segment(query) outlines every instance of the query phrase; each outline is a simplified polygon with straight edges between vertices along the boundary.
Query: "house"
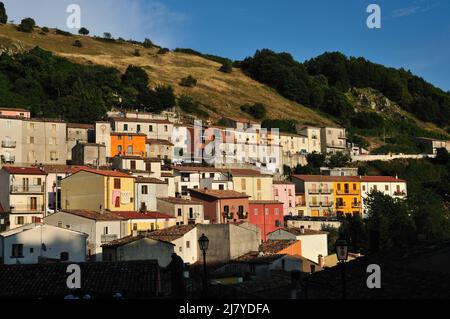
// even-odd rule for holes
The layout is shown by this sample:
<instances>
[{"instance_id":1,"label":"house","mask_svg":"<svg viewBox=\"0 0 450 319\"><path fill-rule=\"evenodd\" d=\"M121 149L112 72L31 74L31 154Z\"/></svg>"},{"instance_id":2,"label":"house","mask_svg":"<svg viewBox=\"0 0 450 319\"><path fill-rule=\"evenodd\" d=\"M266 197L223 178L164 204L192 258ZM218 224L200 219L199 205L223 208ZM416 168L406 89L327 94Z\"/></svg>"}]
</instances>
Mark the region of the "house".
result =
<instances>
[{"instance_id":1,"label":"house","mask_svg":"<svg viewBox=\"0 0 450 319\"><path fill-rule=\"evenodd\" d=\"M111 140L110 144L111 150L110 156L113 157L117 155L136 156L143 158L147 156L146 143L146 135L141 133L128 133L112 132L110 134Z\"/></svg>"},{"instance_id":2,"label":"house","mask_svg":"<svg viewBox=\"0 0 450 319\"><path fill-rule=\"evenodd\" d=\"M61 181L62 203L63 210L88 210L99 211L103 210L116 211L133 211L135 207L134 198L134 177L121 172L115 171L87 169L83 169L65 178Z\"/></svg>"},{"instance_id":3,"label":"house","mask_svg":"<svg viewBox=\"0 0 450 319\"><path fill-rule=\"evenodd\" d=\"M283 211L285 216L291 216L295 215L296 211L296 201L295 184L287 181L273 181L272 189L273 199L275 201L279 201L284 204Z\"/></svg>"},{"instance_id":4,"label":"house","mask_svg":"<svg viewBox=\"0 0 450 319\"><path fill-rule=\"evenodd\" d=\"M318 217L325 216L333 216L334 212L334 193L333 184L335 180L334 177L315 175L293 175L291 180L295 185L296 193L300 194L304 194L304 201L306 205L306 209L304 212L304 216Z\"/></svg>"},{"instance_id":5,"label":"house","mask_svg":"<svg viewBox=\"0 0 450 319\"><path fill-rule=\"evenodd\" d=\"M337 176L334 185L334 199L336 216L357 215L361 215L362 211L361 190L360 182L357 177L353 177Z\"/></svg>"},{"instance_id":6,"label":"house","mask_svg":"<svg viewBox=\"0 0 450 319\"><path fill-rule=\"evenodd\" d=\"M5 210L1 204L0 202L0 232L6 231L9 226L10 222L9 221L9 211Z\"/></svg>"},{"instance_id":7,"label":"house","mask_svg":"<svg viewBox=\"0 0 450 319\"><path fill-rule=\"evenodd\" d=\"M172 140L173 146L173 155L172 162L174 163L181 164L187 162L187 163L191 162L191 140L190 131L187 126L188 125L183 125L175 124L173 128L173 136Z\"/></svg>"},{"instance_id":8,"label":"house","mask_svg":"<svg viewBox=\"0 0 450 319\"><path fill-rule=\"evenodd\" d=\"M110 123L105 121L99 121L95 122L95 143L98 144L105 145L105 149L107 158L108 160L110 158L111 150L111 135L112 131Z\"/></svg>"},{"instance_id":9,"label":"house","mask_svg":"<svg viewBox=\"0 0 450 319\"><path fill-rule=\"evenodd\" d=\"M171 141L173 134L173 123L166 119L145 118L133 117L110 117L111 126L112 130L117 133L134 133L145 134L147 138L151 139L155 139Z\"/></svg>"},{"instance_id":10,"label":"house","mask_svg":"<svg viewBox=\"0 0 450 319\"><path fill-rule=\"evenodd\" d=\"M22 158L22 144L23 140L22 135L22 128L23 124L22 117L12 117L4 115L0 115L0 138L1 142L0 155L0 164L15 164L19 165L25 161ZM12 113L8 112L5 114L15 114L15 111L12 111Z\"/></svg>"},{"instance_id":11,"label":"house","mask_svg":"<svg viewBox=\"0 0 450 319\"><path fill-rule=\"evenodd\" d=\"M148 177L136 177L135 182L135 211L157 211L157 198L162 197L167 197L169 189L168 183L160 179Z\"/></svg>"},{"instance_id":12,"label":"house","mask_svg":"<svg viewBox=\"0 0 450 319\"><path fill-rule=\"evenodd\" d=\"M13 229L26 224L38 222L46 215L46 179L47 173L38 167L20 167L4 166L0 171L0 203L4 209L10 211L9 220L10 224L8 229Z\"/></svg>"},{"instance_id":13,"label":"house","mask_svg":"<svg viewBox=\"0 0 450 319\"><path fill-rule=\"evenodd\" d=\"M260 245L259 250L263 255L276 254L284 254L294 256L301 256L301 242L296 240L267 240Z\"/></svg>"},{"instance_id":14,"label":"house","mask_svg":"<svg viewBox=\"0 0 450 319\"><path fill-rule=\"evenodd\" d=\"M229 173L230 173L233 183L235 191L245 193L249 196L251 200L272 200L273 197L272 192L273 175L269 174L265 174L260 172L256 170L248 169L230 169Z\"/></svg>"},{"instance_id":15,"label":"house","mask_svg":"<svg viewBox=\"0 0 450 319\"><path fill-rule=\"evenodd\" d=\"M19 118L31 118L31 113L29 110L22 108L9 108L1 107L0 110L0 116L4 117Z\"/></svg>"},{"instance_id":16,"label":"house","mask_svg":"<svg viewBox=\"0 0 450 319\"><path fill-rule=\"evenodd\" d=\"M347 147L346 129L341 127L327 127L325 126L320 128L321 150L322 154L327 154L346 153Z\"/></svg>"},{"instance_id":17,"label":"house","mask_svg":"<svg viewBox=\"0 0 450 319\"><path fill-rule=\"evenodd\" d=\"M161 178L162 168L162 160L158 158L143 158L139 156L134 156L118 155L111 159L113 169L119 170L127 173L134 176L138 177L142 177Z\"/></svg>"},{"instance_id":18,"label":"house","mask_svg":"<svg viewBox=\"0 0 450 319\"><path fill-rule=\"evenodd\" d=\"M161 139L147 139L146 142L146 153L147 153L149 157L153 157L161 159L167 162L171 162L173 158L173 148L174 146L170 141Z\"/></svg>"},{"instance_id":19,"label":"house","mask_svg":"<svg viewBox=\"0 0 450 319\"><path fill-rule=\"evenodd\" d=\"M175 217L170 215L154 211L145 211L141 212L132 211L128 212L111 212L111 214L115 215L121 218L127 222L127 229L126 234L131 235L136 234L142 232L148 232L160 229L163 229L171 227L175 225L176 221Z\"/></svg>"},{"instance_id":20,"label":"house","mask_svg":"<svg viewBox=\"0 0 450 319\"><path fill-rule=\"evenodd\" d=\"M243 193L231 190L226 190L190 189L189 191L191 198L199 202L203 203L205 218L211 221L210 223L215 224L244 221L248 221L249 207L249 196Z\"/></svg>"},{"instance_id":21,"label":"house","mask_svg":"<svg viewBox=\"0 0 450 319\"><path fill-rule=\"evenodd\" d=\"M309 152L309 145L307 136L303 135L287 133L279 133L280 146L281 144L283 154L290 156L298 154L307 155Z\"/></svg>"},{"instance_id":22,"label":"house","mask_svg":"<svg viewBox=\"0 0 450 319\"><path fill-rule=\"evenodd\" d=\"M321 128L317 127L310 126L296 125L296 128L297 134L307 137L308 143L308 152L311 153L321 153L322 149L321 142Z\"/></svg>"},{"instance_id":23,"label":"house","mask_svg":"<svg viewBox=\"0 0 450 319\"><path fill-rule=\"evenodd\" d=\"M89 260L100 261L102 250L101 245L108 242L125 237L129 235L128 228L128 220L109 212L99 212L84 210L74 210L72 211L60 211L44 218L44 223L66 229L74 230L88 235L87 242L87 255Z\"/></svg>"},{"instance_id":24,"label":"house","mask_svg":"<svg viewBox=\"0 0 450 319\"><path fill-rule=\"evenodd\" d=\"M171 261L175 245L170 242L161 240L153 239L148 235L140 235L136 236L130 236L115 240L111 242L102 245L102 256L104 262L132 261L153 260L157 260L160 267L167 267Z\"/></svg>"},{"instance_id":25,"label":"house","mask_svg":"<svg viewBox=\"0 0 450 319\"><path fill-rule=\"evenodd\" d=\"M95 143L79 142L73 146L71 150L71 164L76 165L81 165L104 166L107 164L106 159L107 155L110 155L106 153L106 145Z\"/></svg>"},{"instance_id":26,"label":"house","mask_svg":"<svg viewBox=\"0 0 450 319\"><path fill-rule=\"evenodd\" d=\"M161 272L157 261L153 260L147 261L117 262L113 263L101 262L96 263L88 262L76 264L80 267L81 279L81 287L76 293L80 299L87 294L94 299L111 300L118 292L126 299L146 299L159 297L170 294L170 277ZM20 265L5 265L0 268L0 299L9 299L62 300L69 295L73 295L74 291L67 287L67 278L71 274L67 272L68 264L64 263L52 263L48 264Z\"/></svg>"},{"instance_id":27,"label":"house","mask_svg":"<svg viewBox=\"0 0 450 319\"><path fill-rule=\"evenodd\" d=\"M262 240L265 241L267 240L267 235L275 230L284 226L283 203L278 201L249 201L249 207L248 222L257 226L261 231Z\"/></svg>"},{"instance_id":28,"label":"house","mask_svg":"<svg viewBox=\"0 0 450 319\"><path fill-rule=\"evenodd\" d=\"M333 168L325 167L321 167L320 170L321 175L330 176L358 176L358 168L356 167L337 167Z\"/></svg>"},{"instance_id":29,"label":"house","mask_svg":"<svg viewBox=\"0 0 450 319\"><path fill-rule=\"evenodd\" d=\"M196 224L205 222L204 215L203 203L195 200L172 197L158 197L156 200L157 210L161 212L169 215L176 218L176 224L179 225Z\"/></svg>"},{"instance_id":30,"label":"house","mask_svg":"<svg viewBox=\"0 0 450 319\"><path fill-rule=\"evenodd\" d=\"M361 199L361 204L363 216L367 216L367 211L366 200L369 194L374 191L377 191L390 196L394 198L403 199L407 198L407 181L397 177L387 176L359 176L360 185Z\"/></svg>"},{"instance_id":31,"label":"house","mask_svg":"<svg viewBox=\"0 0 450 319\"><path fill-rule=\"evenodd\" d=\"M79 143L93 143L95 140L95 126L90 124L67 123L67 134L66 132L67 140L67 159L69 162L72 161L72 149Z\"/></svg>"},{"instance_id":32,"label":"house","mask_svg":"<svg viewBox=\"0 0 450 319\"><path fill-rule=\"evenodd\" d=\"M35 264L39 262L51 261L72 262L82 262L86 261L86 240L88 235L77 231L39 223L40 224L30 224L7 231L0 234L0 257L3 264Z\"/></svg>"},{"instance_id":33,"label":"house","mask_svg":"<svg viewBox=\"0 0 450 319\"><path fill-rule=\"evenodd\" d=\"M295 197L296 197L295 207L295 211L293 215L293 216L297 216L302 217L306 216L307 208L308 210L306 203L306 198L304 193L296 193Z\"/></svg>"},{"instance_id":34,"label":"house","mask_svg":"<svg viewBox=\"0 0 450 319\"><path fill-rule=\"evenodd\" d=\"M327 237L328 233L323 231L318 231L309 229L301 228L289 227L291 228L284 228L276 230L268 235L268 240L286 240L291 241L295 240L300 241L301 245L301 256L305 257L312 261L319 261L319 255L323 257L328 256L328 242Z\"/></svg>"},{"instance_id":35,"label":"house","mask_svg":"<svg viewBox=\"0 0 450 319\"><path fill-rule=\"evenodd\" d=\"M197 189L206 187L211 185L211 189L231 189L232 186L232 182L224 170L212 167L188 166L172 166L175 183L176 196L184 196L188 195L188 189Z\"/></svg>"}]
</instances>

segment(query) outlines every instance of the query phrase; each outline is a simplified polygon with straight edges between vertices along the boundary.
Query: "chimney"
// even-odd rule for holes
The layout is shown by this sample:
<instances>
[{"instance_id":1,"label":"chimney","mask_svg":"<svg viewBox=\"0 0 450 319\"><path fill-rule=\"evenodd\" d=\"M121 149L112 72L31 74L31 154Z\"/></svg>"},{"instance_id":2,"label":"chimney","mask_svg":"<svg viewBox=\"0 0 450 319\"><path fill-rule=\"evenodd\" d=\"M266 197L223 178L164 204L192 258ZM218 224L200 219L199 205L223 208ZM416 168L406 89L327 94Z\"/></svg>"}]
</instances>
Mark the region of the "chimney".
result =
<instances>
[{"instance_id":1,"label":"chimney","mask_svg":"<svg viewBox=\"0 0 450 319\"><path fill-rule=\"evenodd\" d=\"M305 227L303 226L301 226L300 231L301 234L305 234Z\"/></svg>"},{"instance_id":2,"label":"chimney","mask_svg":"<svg viewBox=\"0 0 450 319\"><path fill-rule=\"evenodd\" d=\"M323 256L324 255L319 254L318 259L318 265L322 268L323 268L325 264L325 260Z\"/></svg>"}]
</instances>

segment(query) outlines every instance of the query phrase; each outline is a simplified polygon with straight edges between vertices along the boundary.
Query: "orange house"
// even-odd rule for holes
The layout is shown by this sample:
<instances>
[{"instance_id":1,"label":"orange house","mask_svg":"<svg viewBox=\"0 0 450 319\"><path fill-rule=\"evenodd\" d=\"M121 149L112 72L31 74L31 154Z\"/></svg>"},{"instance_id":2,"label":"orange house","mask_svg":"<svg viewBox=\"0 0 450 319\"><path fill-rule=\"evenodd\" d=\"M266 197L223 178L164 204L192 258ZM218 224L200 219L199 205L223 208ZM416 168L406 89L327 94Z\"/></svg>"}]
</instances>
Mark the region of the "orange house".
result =
<instances>
[{"instance_id":1,"label":"orange house","mask_svg":"<svg viewBox=\"0 0 450 319\"><path fill-rule=\"evenodd\" d=\"M111 158L117 155L134 156L146 157L146 134L134 133L111 133Z\"/></svg>"}]
</instances>

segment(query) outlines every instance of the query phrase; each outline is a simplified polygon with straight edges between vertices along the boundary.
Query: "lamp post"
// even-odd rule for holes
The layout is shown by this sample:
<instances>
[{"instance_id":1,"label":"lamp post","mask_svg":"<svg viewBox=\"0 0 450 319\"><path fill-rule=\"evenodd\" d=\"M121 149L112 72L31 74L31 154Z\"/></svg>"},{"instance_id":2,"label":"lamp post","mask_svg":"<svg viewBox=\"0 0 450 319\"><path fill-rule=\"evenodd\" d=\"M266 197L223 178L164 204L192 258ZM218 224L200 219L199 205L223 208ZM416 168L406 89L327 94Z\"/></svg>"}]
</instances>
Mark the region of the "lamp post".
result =
<instances>
[{"instance_id":1,"label":"lamp post","mask_svg":"<svg viewBox=\"0 0 450 319\"><path fill-rule=\"evenodd\" d=\"M209 244L209 239L204 235L206 234L202 234L198 241L201 251L202 249L203 255L203 266L204 270L203 279L203 291L205 296L206 296L208 288L207 285L207 277L206 258L206 252L208 248Z\"/></svg>"},{"instance_id":2,"label":"lamp post","mask_svg":"<svg viewBox=\"0 0 450 319\"><path fill-rule=\"evenodd\" d=\"M335 244L337 259L339 263L341 268L342 286L342 298L345 299L346 297L346 281L345 264L348 258L348 244L346 240L344 239L338 239Z\"/></svg>"}]
</instances>

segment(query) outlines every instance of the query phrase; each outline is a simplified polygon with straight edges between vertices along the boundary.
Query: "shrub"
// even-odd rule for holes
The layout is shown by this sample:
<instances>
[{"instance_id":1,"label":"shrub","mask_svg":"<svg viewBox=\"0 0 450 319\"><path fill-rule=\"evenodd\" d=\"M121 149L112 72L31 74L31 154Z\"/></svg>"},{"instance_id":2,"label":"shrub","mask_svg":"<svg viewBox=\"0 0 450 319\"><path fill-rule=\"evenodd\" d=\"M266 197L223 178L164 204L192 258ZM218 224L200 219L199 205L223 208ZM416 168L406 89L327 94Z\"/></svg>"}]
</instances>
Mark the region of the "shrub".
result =
<instances>
[{"instance_id":1,"label":"shrub","mask_svg":"<svg viewBox=\"0 0 450 319\"><path fill-rule=\"evenodd\" d=\"M178 104L181 109L185 112L194 114L205 117L208 117L208 113L200 108L200 104L191 97L187 95L183 94L178 100Z\"/></svg>"},{"instance_id":2,"label":"shrub","mask_svg":"<svg viewBox=\"0 0 450 319\"><path fill-rule=\"evenodd\" d=\"M159 48L158 54L165 54L171 51L167 48L161 48L160 50Z\"/></svg>"},{"instance_id":3,"label":"shrub","mask_svg":"<svg viewBox=\"0 0 450 319\"><path fill-rule=\"evenodd\" d=\"M78 47L82 47L83 46L80 40L75 40L73 44L73 46Z\"/></svg>"},{"instance_id":4,"label":"shrub","mask_svg":"<svg viewBox=\"0 0 450 319\"><path fill-rule=\"evenodd\" d=\"M0 24L6 24L8 19L8 17L6 13L6 10L4 6L3 2L0 2Z\"/></svg>"},{"instance_id":5,"label":"shrub","mask_svg":"<svg viewBox=\"0 0 450 319\"><path fill-rule=\"evenodd\" d=\"M152 41L150 39L146 38L143 43L144 48L150 48L154 47L154 45Z\"/></svg>"},{"instance_id":6,"label":"shrub","mask_svg":"<svg viewBox=\"0 0 450 319\"><path fill-rule=\"evenodd\" d=\"M191 88L196 86L197 84L197 80L193 77L190 75L186 77L181 79L180 84L182 86L187 87L191 87Z\"/></svg>"},{"instance_id":7,"label":"shrub","mask_svg":"<svg viewBox=\"0 0 450 319\"><path fill-rule=\"evenodd\" d=\"M135 50L133 53L133 56L140 57L141 55L140 50L136 49Z\"/></svg>"},{"instance_id":8,"label":"shrub","mask_svg":"<svg viewBox=\"0 0 450 319\"><path fill-rule=\"evenodd\" d=\"M90 32L87 28L83 27L79 29L78 33L81 35L88 35Z\"/></svg>"},{"instance_id":9,"label":"shrub","mask_svg":"<svg viewBox=\"0 0 450 319\"><path fill-rule=\"evenodd\" d=\"M264 105L261 103L256 103L252 105L248 104L243 105L240 107L241 111L242 111L250 115L256 119L261 119L265 118L267 111L265 105Z\"/></svg>"},{"instance_id":10,"label":"shrub","mask_svg":"<svg viewBox=\"0 0 450 319\"><path fill-rule=\"evenodd\" d=\"M71 36L73 35L69 32L58 29L55 30L57 31L55 31L57 35L67 36Z\"/></svg>"},{"instance_id":11,"label":"shrub","mask_svg":"<svg viewBox=\"0 0 450 319\"><path fill-rule=\"evenodd\" d=\"M18 27L18 30L22 32L31 33L36 24L34 19L30 18L26 18L24 19L23 19Z\"/></svg>"},{"instance_id":12,"label":"shrub","mask_svg":"<svg viewBox=\"0 0 450 319\"><path fill-rule=\"evenodd\" d=\"M48 33L49 32L49 28L48 27L44 27L40 30L44 33Z\"/></svg>"},{"instance_id":13,"label":"shrub","mask_svg":"<svg viewBox=\"0 0 450 319\"><path fill-rule=\"evenodd\" d=\"M226 61L224 61L220 69L218 69L222 72L227 73L231 73L232 71L233 65L232 67L232 62L228 60Z\"/></svg>"},{"instance_id":14,"label":"shrub","mask_svg":"<svg viewBox=\"0 0 450 319\"><path fill-rule=\"evenodd\" d=\"M103 35L104 38L107 39L112 39L112 37L111 33L107 32L106 31Z\"/></svg>"}]
</instances>

